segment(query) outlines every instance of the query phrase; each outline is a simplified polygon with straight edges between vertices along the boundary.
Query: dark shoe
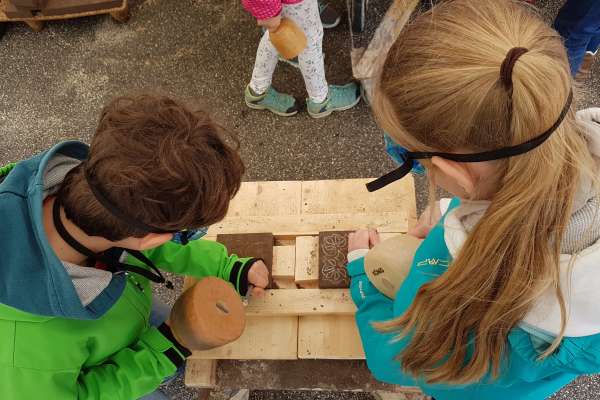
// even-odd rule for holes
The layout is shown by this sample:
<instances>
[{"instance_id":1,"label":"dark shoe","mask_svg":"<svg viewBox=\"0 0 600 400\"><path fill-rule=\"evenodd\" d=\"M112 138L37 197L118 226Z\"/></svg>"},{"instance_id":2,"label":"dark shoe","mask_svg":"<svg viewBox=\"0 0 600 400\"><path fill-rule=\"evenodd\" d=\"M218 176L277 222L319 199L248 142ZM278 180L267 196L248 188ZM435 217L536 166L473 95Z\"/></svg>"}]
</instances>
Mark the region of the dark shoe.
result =
<instances>
[{"instance_id":1,"label":"dark shoe","mask_svg":"<svg viewBox=\"0 0 600 400\"><path fill-rule=\"evenodd\" d=\"M587 80L591 75L592 66L593 66L597 52L593 53L588 51L585 55L576 78L577 81L579 82Z\"/></svg>"},{"instance_id":2,"label":"dark shoe","mask_svg":"<svg viewBox=\"0 0 600 400\"><path fill-rule=\"evenodd\" d=\"M318 2L320 17L323 27L328 29L336 27L340 23L341 19L340 13L334 8L323 0L319 0Z\"/></svg>"}]
</instances>

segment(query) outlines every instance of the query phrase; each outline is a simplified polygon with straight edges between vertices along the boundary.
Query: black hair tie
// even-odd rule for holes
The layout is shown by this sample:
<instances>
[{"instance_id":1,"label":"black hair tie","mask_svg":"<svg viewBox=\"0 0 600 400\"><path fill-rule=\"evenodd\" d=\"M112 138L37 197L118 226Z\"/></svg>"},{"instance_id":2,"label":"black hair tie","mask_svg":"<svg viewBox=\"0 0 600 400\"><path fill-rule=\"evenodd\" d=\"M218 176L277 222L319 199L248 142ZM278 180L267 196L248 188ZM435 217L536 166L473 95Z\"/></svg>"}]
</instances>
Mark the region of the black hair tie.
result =
<instances>
[{"instance_id":1,"label":"black hair tie","mask_svg":"<svg viewBox=\"0 0 600 400\"><path fill-rule=\"evenodd\" d=\"M508 52L500 67L500 75L501 81L505 88L509 90L513 88L512 75L514 66L519 57L529 51L527 48L519 47L512 47Z\"/></svg>"}]
</instances>

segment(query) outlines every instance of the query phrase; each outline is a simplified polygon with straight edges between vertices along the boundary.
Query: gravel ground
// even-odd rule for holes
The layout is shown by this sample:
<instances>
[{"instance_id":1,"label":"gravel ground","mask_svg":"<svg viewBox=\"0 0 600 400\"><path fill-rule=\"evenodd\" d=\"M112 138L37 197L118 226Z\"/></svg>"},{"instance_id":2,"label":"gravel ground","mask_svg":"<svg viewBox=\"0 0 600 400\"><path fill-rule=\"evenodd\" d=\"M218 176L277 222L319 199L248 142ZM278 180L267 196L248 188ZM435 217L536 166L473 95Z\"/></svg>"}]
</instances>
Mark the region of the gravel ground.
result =
<instances>
[{"instance_id":1,"label":"gravel ground","mask_svg":"<svg viewBox=\"0 0 600 400\"><path fill-rule=\"evenodd\" d=\"M149 91L168 94L202 104L213 111L217 118L238 131L247 168L246 180L299 180L375 176L388 171L393 166L382 150L381 132L376 126L366 105L362 104L352 110L321 120L311 120L305 113L293 118L283 119L264 112L251 112L243 106L242 91L249 78L260 33L252 20L241 8L238 0L142 0L134 2L130 23L119 24L104 16L50 23L41 33L34 33L23 24L10 24L6 34L0 41L0 164L27 157L65 139L90 141L100 108L112 97L123 94ZM347 24L344 19L339 27L326 31L324 43L328 80L333 83L344 83L351 79L349 50L351 42ZM367 394L323 392L252 392L249 397L256 400L279 399L367 399ZM584 376L563 390L552 399L584 400L600 399L600 378ZM301 75L291 67L281 64L276 71L275 86L286 89L299 98L305 98ZM592 79L586 82L581 106L600 105L600 63L596 63ZM389 0L379 0L371 5L367 33L353 38L357 45L366 44ZM180 379L168 385L165 390L176 399L196 399L197 393L185 388ZM561 4L561 0L543 0L538 3L548 21L552 20ZM417 184L419 204L423 204L425 197L424 184ZM156 291L164 300L172 302L174 294ZM333 0L338 9L345 9L345 0Z\"/></svg>"}]
</instances>

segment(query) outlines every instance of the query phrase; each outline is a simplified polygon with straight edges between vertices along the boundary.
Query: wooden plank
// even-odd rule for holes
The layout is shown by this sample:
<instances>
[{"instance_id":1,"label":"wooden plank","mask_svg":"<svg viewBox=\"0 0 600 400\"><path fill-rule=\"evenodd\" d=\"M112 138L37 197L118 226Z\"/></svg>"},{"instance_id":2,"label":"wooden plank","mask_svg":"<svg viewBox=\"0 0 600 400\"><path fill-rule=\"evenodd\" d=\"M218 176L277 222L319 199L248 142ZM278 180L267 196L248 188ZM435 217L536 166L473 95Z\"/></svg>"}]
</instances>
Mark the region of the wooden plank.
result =
<instances>
[{"instance_id":1,"label":"wooden plank","mask_svg":"<svg viewBox=\"0 0 600 400\"><path fill-rule=\"evenodd\" d=\"M273 247L273 265L272 276L276 287L280 289L296 289L295 280L295 255L296 250L294 245L287 245L285 246L277 246Z\"/></svg>"},{"instance_id":2,"label":"wooden plank","mask_svg":"<svg viewBox=\"0 0 600 400\"><path fill-rule=\"evenodd\" d=\"M296 238L295 265L295 283L304 288L314 288L318 287L318 242L318 237L312 236L300 236Z\"/></svg>"},{"instance_id":3,"label":"wooden plank","mask_svg":"<svg viewBox=\"0 0 600 400\"><path fill-rule=\"evenodd\" d=\"M372 180L371 178L334 180L308 181L302 182L302 214L339 214L343 213L356 214L395 212L402 210L412 211L415 206L415 194L412 176L407 177L375 192L368 192L365 185Z\"/></svg>"},{"instance_id":4,"label":"wooden plank","mask_svg":"<svg viewBox=\"0 0 600 400\"><path fill-rule=\"evenodd\" d=\"M298 343L298 357L304 359L364 359L365 357L360 337L355 322L354 316L304 316L299 318Z\"/></svg>"},{"instance_id":5,"label":"wooden plank","mask_svg":"<svg viewBox=\"0 0 600 400\"><path fill-rule=\"evenodd\" d=\"M348 289L297 289L295 290L267 290L265 296L261 297L250 297L246 310L246 315L253 317L257 316L268 317L309 315L354 315L357 310L352 300Z\"/></svg>"},{"instance_id":6,"label":"wooden plank","mask_svg":"<svg viewBox=\"0 0 600 400\"><path fill-rule=\"evenodd\" d=\"M353 391L370 392L376 390L387 390L392 391L405 389L400 386L394 386L377 381L367 367L365 360L317 360L300 359L292 361L278 360L255 360L245 361L225 360L219 361L218 370L218 389L237 389L241 387L253 390L306 390ZM355 396L347 396L341 395L342 398L354 398Z\"/></svg>"},{"instance_id":7,"label":"wooden plank","mask_svg":"<svg viewBox=\"0 0 600 400\"><path fill-rule=\"evenodd\" d=\"M294 279L295 275L295 267L296 247L293 245L288 245L284 246L274 246L273 249L273 273L272 271L273 278L286 279Z\"/></svg>"},{"instance_id":8,"label":"wooden plank","mask_svg":"<svg viewBox=\"0 0 600 400\"><path fill-rule=\"evenodd\" d=\"M34 9L38 10L43 8L46 4L48 0L10 0L10 3L14 4L16 6L32 9Z\"/></svg>"},{"instance_id":9,"label":"wooden plank","mask_svg":"<svg viewBox=\"0 0 600 400\"><path fill-rule=\"evenodd\" d=\"M313 214L266 216L252 216L228 218L210 227L209 232L211 236L226 233L249 233L263 231L270 231L276 236L289 236L316 235L322 231L330 231L334 230L347 231L371 227L376 228L381 232L399 232L406 233L409 226L409 219L415 219L416 211L409 210L409 206L393 212L370 213L364 214L347 213L343 214Z\"/></svg>"},{"instance_id":10,"label":"wooden plank","mask_svg":"<svg viewBox=\"0 0 600 400\"><path fill-rule=\"evenodd\" d=\"M33 17L33 13L31 9L22 7L19 7L10 2L8 2L5 7L5 12L7 17L10 18L29 18Z\"/></svg>"},{"instance_id":11,"label":"wooden plank","mask_svg":"<svg viewBox=\"0 0 600 400\"><path fill-rule=\"evenodd\" d=\"M122 0L49 0L40 13L45 16L53 16L69 14L77 14L87 12L94 12L110 10L122 6Z\"/></svg>"},{"instance_id":12,"label":"wooden plank","mask_svg":"<svg viewBox=\"0 0 600 400\"><path fill-rule=\"evenodd\" d=\"M227 216L229 218L252 216L264 216L297 215L301 213L301 199L302 181L266 181L264 182L243 182L239 191L230 204ZM258 231L269 231L264 229Z\"/></svg>"},{"instance_id":13,"label":"wooden plank","mask_svg":"<svg viewBox=\"0 0 600 400\"><path fill-rule=\"evenodd\" d=\"M249 316L246 321L246 327L244 332L240 338L234 342L221 347L205 351L195 351L188 359L227 359L240 360L271 359L288 360L297 359L298 320L297 316L270 317L253 317Z\"/></svg>"},{"instance_id":14,"label":"wooden plank","mask_svg":"<svg viewBox=\"0 0 600 400\"><path fill-rule=\"evenodd\" d=\"M189 358L186 363L185 374L185 385L189 387L202 388L213 388L217 386L216 378L217 360L205 359L195 359Z\"/></svg>"},{"instance_id":15,"label":"wooden plank","mask_svg":"<svg viewBox=\"0 0 600 400\"><path fill-rule=\"evenodd\" d=\"M75 14L71 14L52 16L43 16L39 15L31 18L10 18L4 13L7 4L7 0L0 0L0 21L24 21L30 23L30 22L43 21L58 20L76 18L91 16L110 13L110 14L124 12L129 9L127 0L123 0L122 6L115 8L77 13Z\"/></svg>"},{"instance_id":16,"label":"wooden plank","mask_svg":"<svg viewBox=\"0 0 600 400\"><path fill-rule=\"evenodd\" d=\"M350 296L348 289L293 289L283 290L275 289L273 290L267 290L265 296L261 297L250 297L246 309L246 317L273 317L307 315L354 315L357 310ZM184 290L192 285L197 281L193 278L187 276L184 282Z\"/></svg>"},{"instance_id":17,"label":"wooden plank","mask_svg":"<svg viewBox=\"0 0 600 400\"><path fill-rule=\"evenodd\" d=\"M398 387L397 391L376 391L372 393L374 400L428 400L431 398L423 394L421 390L417 387Z\"/></svg>"}]
</instances>

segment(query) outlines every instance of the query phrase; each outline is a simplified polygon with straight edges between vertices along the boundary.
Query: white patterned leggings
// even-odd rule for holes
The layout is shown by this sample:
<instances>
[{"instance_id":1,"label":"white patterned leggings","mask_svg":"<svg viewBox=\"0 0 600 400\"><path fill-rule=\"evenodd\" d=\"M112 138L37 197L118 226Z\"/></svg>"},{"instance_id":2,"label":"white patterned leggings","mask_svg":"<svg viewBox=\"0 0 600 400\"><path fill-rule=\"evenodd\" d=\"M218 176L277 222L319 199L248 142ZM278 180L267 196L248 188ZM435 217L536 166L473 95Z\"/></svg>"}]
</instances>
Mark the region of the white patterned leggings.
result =
<instances>
[{"instance_id":1,"label":"white patterned leggings","mask_svg":"<svg viewBox=\"0 0 600 400\"><path fill-rule=\"evenodd\" d=\"M326 99L328 92L328 86L325 76L322 49L323 28L320 18L317 0L304 0L300 3L288 5L283 3L281 16L292 20L305 32L307 39L307 47L298 57L299 65L309 97L313 102L320 103ZM261 94L265 92L271 84L273 75L278 62L278 53L269 39L269 32L266 31L259 44L250 87L256 93Z\"/></svg>"}]
</instances>

